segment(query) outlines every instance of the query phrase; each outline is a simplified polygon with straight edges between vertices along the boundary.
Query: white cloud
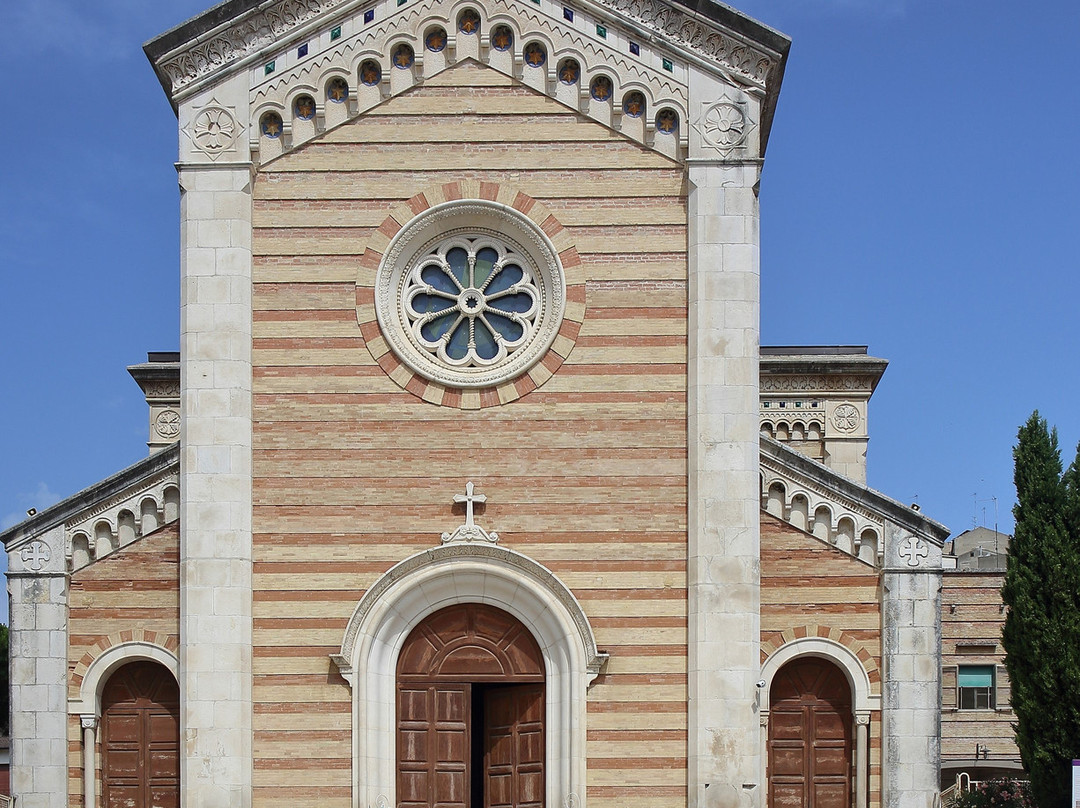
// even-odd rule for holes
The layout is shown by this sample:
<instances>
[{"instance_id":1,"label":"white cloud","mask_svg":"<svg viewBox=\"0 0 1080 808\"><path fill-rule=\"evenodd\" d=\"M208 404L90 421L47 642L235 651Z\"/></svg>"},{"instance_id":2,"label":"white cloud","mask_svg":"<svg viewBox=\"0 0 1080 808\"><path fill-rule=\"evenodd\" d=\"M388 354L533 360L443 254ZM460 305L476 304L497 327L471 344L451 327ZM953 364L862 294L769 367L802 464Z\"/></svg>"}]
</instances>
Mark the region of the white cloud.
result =
<instances>
[{"instance_id":1,"label":"white cloud","mask_svg":"<svg viewBox=\"0 0 1080 808\"><path fill-rule=\"evenodd\" d=\"M16 495L16 500L23 509L6 515L0 520L0 530L5 530L26 519L26 510L33 508L41 510L50 506L60 501L61 496L52 491L45 482L39 482L36 490L29 493L21 493Z\"/></svg>"}]
</instances>

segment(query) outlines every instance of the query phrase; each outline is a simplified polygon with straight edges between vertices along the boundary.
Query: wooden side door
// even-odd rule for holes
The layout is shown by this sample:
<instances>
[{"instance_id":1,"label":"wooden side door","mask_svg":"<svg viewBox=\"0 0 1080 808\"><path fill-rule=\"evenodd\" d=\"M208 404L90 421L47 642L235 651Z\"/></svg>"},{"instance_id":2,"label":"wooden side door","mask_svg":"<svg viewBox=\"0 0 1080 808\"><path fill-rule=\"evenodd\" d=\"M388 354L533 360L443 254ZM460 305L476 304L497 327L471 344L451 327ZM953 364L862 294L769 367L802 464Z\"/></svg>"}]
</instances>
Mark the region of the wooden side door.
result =
<instances>
[{"instance_id":1,"label":"wooden side door","mask_svg":"<svg viewBox=\"0 0 1080 808\"><path fill-rule=\"evenodd\" d=\"M532 684L489 688L484 693L484 808L542 808L544 799L544 698L543 685Z\"/></svg>"},{"instance_id":2,"label":"wooden side door","mask_svg":"<svg viewBox=\"0 0 1080 808\"><path fill-rule=\"evenodd\" d=\"M102 805L106 808L179 808L179 688L171 672L154 662L138 662L123 666L111 676L102 694Z\"/></svg>"},{"instance_id":3,"label":"wooden side door","mask_svg":"<svg viewBox=\"0 0 1080 808\"><path fill-rule=\"evenodd\" d=\"M825 660L808 658L796 660L782 668L774 679L770 699L768 762L769 805L773 808L852 808L853 739L850 686L840 669Z\"/></svg>"},{"instance_id":4,"label":"wooden side door","mask_svg":"<svg viewBox=\"0 0 1080 808\"><path fill-rule=\"evenodd\" d=\"M471 756L470 731L471 689L468 684L417 684L399 685L398 694L398 805L402 808L471 808L469 763Z\"/></svg>"}]
</instances>

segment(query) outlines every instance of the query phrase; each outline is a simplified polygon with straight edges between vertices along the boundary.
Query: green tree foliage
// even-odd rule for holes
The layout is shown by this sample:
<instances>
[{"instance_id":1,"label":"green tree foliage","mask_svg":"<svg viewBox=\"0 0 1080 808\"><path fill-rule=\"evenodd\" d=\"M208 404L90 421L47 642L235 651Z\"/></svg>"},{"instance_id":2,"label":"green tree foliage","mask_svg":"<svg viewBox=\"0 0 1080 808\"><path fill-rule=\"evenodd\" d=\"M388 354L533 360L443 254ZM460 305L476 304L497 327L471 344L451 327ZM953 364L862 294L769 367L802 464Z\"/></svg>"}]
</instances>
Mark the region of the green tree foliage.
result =
<instances>
[{"instance_id":1,"label":"green tree foliage","mask_svg":"<svg viewBox=\"0 0 1080 808\"><path fill-rule=\"evenodd\" d=\"M1020 429L1014 453L1017 503L1014 508L1015 533L1010 546L1002 597L1009 609L1002 635L1012 692L1012 707L1017 717L1016 738L1024 764L1031 778L1032 791L1039 808L1067 808L1071 793L1071 760L1080 757L1080 456L1064 474L1056 435L1036 411Z\"/></svg>"}]
</instances>

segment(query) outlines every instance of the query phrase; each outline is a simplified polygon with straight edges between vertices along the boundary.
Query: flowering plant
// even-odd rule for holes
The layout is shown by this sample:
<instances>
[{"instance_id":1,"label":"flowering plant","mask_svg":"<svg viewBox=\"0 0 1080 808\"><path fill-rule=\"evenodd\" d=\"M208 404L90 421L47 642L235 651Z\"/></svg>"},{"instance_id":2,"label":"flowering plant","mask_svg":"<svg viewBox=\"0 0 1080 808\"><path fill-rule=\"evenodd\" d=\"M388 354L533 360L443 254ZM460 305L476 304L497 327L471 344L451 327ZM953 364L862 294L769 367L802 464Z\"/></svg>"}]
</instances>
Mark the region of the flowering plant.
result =
<instances>
[{"instance_id":1,"label":"flowering plant","mask_svg":"<svg viewBox=\"0 0 1080 808\"><path fill-rule=\"evenodd\" d=\"M1036 804L1031 794L1029 783L1008 778L973 783L970 790L957 792L948 803L947 808L1036 808Z\"/></svg>"}]
</instances>

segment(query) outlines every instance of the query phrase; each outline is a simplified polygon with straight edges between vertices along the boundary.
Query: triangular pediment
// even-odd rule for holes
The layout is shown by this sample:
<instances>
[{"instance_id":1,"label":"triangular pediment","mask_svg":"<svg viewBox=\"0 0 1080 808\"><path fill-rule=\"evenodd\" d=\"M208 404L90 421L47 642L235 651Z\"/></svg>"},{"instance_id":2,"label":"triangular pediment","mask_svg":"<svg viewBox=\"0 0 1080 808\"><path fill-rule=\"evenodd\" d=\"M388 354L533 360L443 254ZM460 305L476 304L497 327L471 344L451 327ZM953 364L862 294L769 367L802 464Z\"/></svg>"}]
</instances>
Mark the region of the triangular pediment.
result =
<instances>
[{"instance_id":1,"label":"triangular pediment","mask_svg":"<svg viewBox=\"0 0 1080 808\"><path fill-rule=\"evenodd\" d=\"M665 132L671 121L687 123L690 73L702 69L732 87L761 99L761 115L755 123L764 145L789 43L785 37L723 5L707 1L691 9L671 0L566 0L471 0L453 3L440 0L385 0L363 3L346 0L279 0L273 3L230 0L149 42L144 48L175 107L194 97L208 98L220 84L247 75L252 109L269 110L278 104L285 125L293 115L287 104L305 86L318 107L334 101L326 84L336 75L348 83L351 92L346 104L354 115L370 102L371 86L384 96L396 94L467 58L475 59L577 107L592 118L604 119L602 104L609 104L616 124L625 112L633 118L640 98L647 113L641 140L647 143L658 120L653 113L665 112L659 127ZM441 31L438 47L431 47L430 32ZM467 15L475 16L475 26L463 23Z\"/></svg>"}]
</instances>

